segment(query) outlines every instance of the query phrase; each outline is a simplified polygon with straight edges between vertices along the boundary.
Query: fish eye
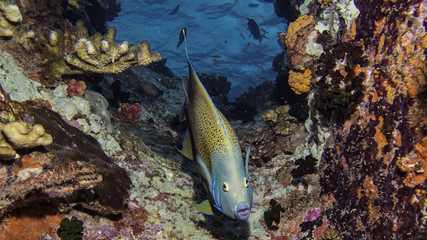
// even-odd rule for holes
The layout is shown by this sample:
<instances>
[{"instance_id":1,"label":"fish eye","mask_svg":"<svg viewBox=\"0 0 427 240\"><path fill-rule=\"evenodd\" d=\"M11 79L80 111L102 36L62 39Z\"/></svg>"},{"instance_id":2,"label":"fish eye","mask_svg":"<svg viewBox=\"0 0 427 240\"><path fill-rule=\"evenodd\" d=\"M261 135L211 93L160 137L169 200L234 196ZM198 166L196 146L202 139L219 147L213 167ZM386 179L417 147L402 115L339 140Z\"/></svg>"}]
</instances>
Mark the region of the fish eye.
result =
<instances>
[{"instance_id":1,"label":"fish eye","mask_svg":"<svg viewBox=\"0 0 427 240\"><path fill-rule=\"evenodd\" d=\"M222 185L222 187L223 191L228 192L229 191L229 187L227 182L225 180Z\"/></svg>"},{"instance_id":2,"label":"fish eye","mask_svg":"<svg viewBox=\"0 0 427 240\"><path fill-rule=\"evenodd\" d=\"M249 187L249 181L247 177L244 178L244 183L246 188Z\"/></svg>"}]
</instances>

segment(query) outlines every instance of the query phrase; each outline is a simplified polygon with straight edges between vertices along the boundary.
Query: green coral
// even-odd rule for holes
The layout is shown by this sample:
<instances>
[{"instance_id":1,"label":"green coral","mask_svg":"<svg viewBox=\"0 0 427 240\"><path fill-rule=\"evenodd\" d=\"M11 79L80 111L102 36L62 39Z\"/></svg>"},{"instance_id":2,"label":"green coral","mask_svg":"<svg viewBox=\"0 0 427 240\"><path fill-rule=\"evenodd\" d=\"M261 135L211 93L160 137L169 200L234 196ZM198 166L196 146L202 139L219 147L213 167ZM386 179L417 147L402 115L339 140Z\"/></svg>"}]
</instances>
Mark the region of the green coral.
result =
<instances>
[{"instance_id":1,"label":"green coral","mask_svg":"<svg viewBox=\"0 0 427 240\"><path fill-rule=\"evenodd\" d=\"M45 64L44 75L47 79L54 80L61 79L62 75L93 73L100 73L111 74L121 72L131 67L141 65L145 66L153 62L161 60L160 54L151 52L148 42L142 41L138 47L125 41L118 43L115 42L116 29L113 26L108 29L107 33L103 35L99 33L89 36L87 30L84 26L82 21L78 21L74 29L73 33L69 34L56 30L51 32L46 42L46 46L48 50L46 59L48 59Z\"/></svg>"},{"instance_id":2,"label":"green coral","mask_svg":"<svg viewBox=\"0 0 427 240\"><path fill-rule=\"evenodd\" d=\"M83 237L83 222L72 216L71 220L67 218L65 218L60 222L60 226L57 231L57 235L63 240L81 240Z\"/></svg>"}]
</instances>

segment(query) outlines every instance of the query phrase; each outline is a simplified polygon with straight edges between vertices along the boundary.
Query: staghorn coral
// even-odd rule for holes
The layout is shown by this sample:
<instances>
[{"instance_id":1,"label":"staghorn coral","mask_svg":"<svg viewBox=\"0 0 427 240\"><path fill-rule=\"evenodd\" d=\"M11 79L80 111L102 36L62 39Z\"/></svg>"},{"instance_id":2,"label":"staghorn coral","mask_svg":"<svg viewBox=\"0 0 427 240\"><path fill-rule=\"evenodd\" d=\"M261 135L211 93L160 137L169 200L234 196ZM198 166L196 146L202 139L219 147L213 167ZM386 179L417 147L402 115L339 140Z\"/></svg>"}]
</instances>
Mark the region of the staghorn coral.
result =
<instances>
[{"instance_id":1,"label":"staghorn coral","mask_svg":"<svg viewBox=\"0 0 427 240\"><path fill-rule=\"evenodd\" d=\"M312 71L309 69L301 69L302 72L291 70L289 72L289 77L288 81L291 88L295 93L299 95L300 94L305 93L310 91L310 87L312 75Z\"/></svg>"},{"instance_id":2,"label":"staghorn coral","mask_svg":"<svg viewBox=\"0 0 427 240\"><path fill-rule=\"evenodd\" d=\"M45 133L45 128L41 125L37 124L30 128L25 124L21 122L13 122L4 125L2 129L3 134L7 137L7 139L15 149L29 148L33 148L39 146L46 146L52 143L53 140L51 135Z\"/></svg>"}]
</instances>

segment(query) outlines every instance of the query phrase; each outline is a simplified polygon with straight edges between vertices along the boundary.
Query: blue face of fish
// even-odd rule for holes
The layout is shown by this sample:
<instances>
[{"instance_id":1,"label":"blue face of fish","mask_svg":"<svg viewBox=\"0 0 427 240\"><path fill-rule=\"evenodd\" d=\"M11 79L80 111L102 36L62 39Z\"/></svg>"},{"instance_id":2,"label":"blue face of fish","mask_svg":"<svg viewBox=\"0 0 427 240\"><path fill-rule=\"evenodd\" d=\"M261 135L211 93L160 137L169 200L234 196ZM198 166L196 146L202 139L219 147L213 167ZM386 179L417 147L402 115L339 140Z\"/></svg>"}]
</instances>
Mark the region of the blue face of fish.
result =
<instances>
[{"instance_id":1,"label":"blue face of fish","mask_svg":"<svg viewBox=\"0 0 427 240\"><path fill-rule=\"evenodd\" d=\"M228 161L222 159L228 159L223 156L218 156L214 155L212 163L215 163L212 167L212 179L213 179L211 192L213 197L214 207L229 217L233 219L245 220L249 218L253 200L253 193L247 172L247 165L243 166L243 160L240 153L240 158L242 161ZM222 160L215 160L220 159Z\"/></svg>"}]
</instances>

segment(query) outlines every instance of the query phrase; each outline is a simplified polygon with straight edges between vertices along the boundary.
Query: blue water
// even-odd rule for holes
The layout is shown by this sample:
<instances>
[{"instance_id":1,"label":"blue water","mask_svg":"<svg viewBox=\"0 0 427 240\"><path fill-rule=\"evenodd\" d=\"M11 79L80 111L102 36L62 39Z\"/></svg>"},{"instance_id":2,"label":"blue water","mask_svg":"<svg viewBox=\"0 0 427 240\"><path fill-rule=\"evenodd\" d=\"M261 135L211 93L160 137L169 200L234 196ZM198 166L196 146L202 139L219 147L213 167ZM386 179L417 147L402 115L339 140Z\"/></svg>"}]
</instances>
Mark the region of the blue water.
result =
<instances>
[{"instance_id":1,"label":"blue water","mask_svg":"<svg viewBox=\"0 0 427 240\"><path fill-rule=\"evenodd\" d=\"M219 75L227 76L232 83L232 88L229 95L231 99L240 95L250 86L256 86L267 80L274 81L276 74L272 68L273 57L281 52L281 48L277 43L277 33L285 31L286 26L283 19L279 18L275 15L272 3L262 1L206 0L191 1L187 0L182 1L166 0L140 0L136 1L121 1L122 10L117 18L108 24L117 27L116 40L137 43L142 40L146 40L150 43L152 50L158 52L167 59L167 66L178 76L188 73L183 43L177 50L179 33L183 26L187 27L188 45L189 54L194 67L197 72L215 73ZM265 35L261 44L249 34L247 22L247 17L255 19L260 27L261 33ZM174 15L167 15L179 4L179 9Z\"/></svg>"}]
</instances>

